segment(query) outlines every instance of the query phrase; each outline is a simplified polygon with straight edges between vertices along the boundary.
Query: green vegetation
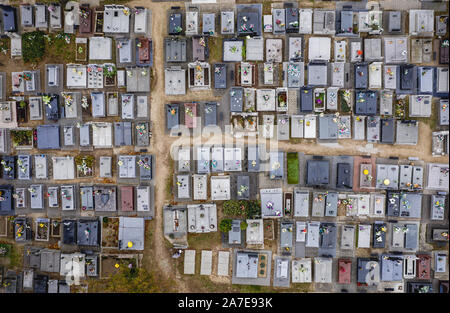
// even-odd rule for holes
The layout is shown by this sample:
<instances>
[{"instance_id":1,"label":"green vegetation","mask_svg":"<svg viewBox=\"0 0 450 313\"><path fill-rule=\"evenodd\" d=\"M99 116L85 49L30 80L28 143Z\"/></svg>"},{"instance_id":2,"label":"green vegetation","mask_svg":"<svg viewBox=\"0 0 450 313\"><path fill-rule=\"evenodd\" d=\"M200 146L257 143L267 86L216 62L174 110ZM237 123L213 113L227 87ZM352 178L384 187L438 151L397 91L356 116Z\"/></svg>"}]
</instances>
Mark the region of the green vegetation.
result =
<instances>
[{"instance_id":1,"label":"green vegetation","mask_svg":"<svg viewBox=\"0 0 450 313\"><path fill-rule=\"evenodd\" d=\"M400 119L405 119L407 115L408 107L408 97L406 97L402 96L397 98L394 105L395 106L394 111L394 117Z\"/></svg>"},{"instance_id":2,"label":"green vegetation","mask_svg":"<svg viewBox=\"0 0 450 313\"><path fill-rule=\"evenodd\" d=\"M239 201L231 200L227 200L229 201L225 201L223 205L223 211L225 215L225 216L234 217L243 217L245 214L245 210L244 206L241 206Z\"/></svg>"},{"instance_id":3,"label":"green vegetation","mask_svg":"<svg viewBox=\"0 0 450 313\"><path fill-rule=\"evenodd\" d=\"M261 208L260 201L258 200L255 200L251 201L245 201L246 203L246 213L247 211L246 218L249 219L253 219L261 216Z\"/></svg>"},{"instance_id":4,"label":"green vegetation","mask_svg":"<svg viewBox=\"0 0 450 313\"><path fill-rule=\"evenodd\" d=\"M262 11L264 15L270 15L271 13L272 6L271 8L271 6L272 2L268 0L263 0L262 7Z\"/></svg>"},{"instance_id":5,"label":"green vegetation","mask_svg":"<svg viewBox=\"0 0 450 313\"><path fill-rule=\"evenodd\" d=\"M431 113L430 117L410 117L410 119L415 120L416 120L429 126L431 131L433 131L437 130L438 113L439 109L438 108L438 104L432 102L431 107ZM408 117L409 115L409 104L407 103Z\"/></svg>"},{"instance_id":6,"label":"green vegetation","mask_svg":"<svg viewBox=\"0 0 450 313\"><path fill-rule=\"evenodd\" d=\"M89 281L89 291L94 293L98 292L129 293L147 293L166 292L169 288L169 282L163 282L159 280L156 274L148 272L144 269L133 267L122 266L118 272L106 280L101 280L95 279Z\"/></svg>"},{"instance_id":7,"label":"green vegetation","mask_svg":"<svg viewBox=\"0 0 450 313\"><path fill-rule=\"evenodd\" d=\"M230 219L222 219L220 223L219 224L219 230L224 233L228 233L232 228L232 220Z\"/></svg>"},{"instance_id":8,"label":"green vegetation","mask_svg":"<svg viewBox=\"0 0 450 313\"><path fill-rule=\"evenodd\" d=\"M76 60L79 61L86 61L87 57L87 44L85 43L76 43Z\"/></svg>"},{"instance_id":9,"label":"green vegetation","mask_svg":"<svg viewBox=\"0 0 450 313\"><path fill-rule=\"evenodd\" d=\"M11 249L11 245L8 244L0 243L0 257L9 257L10 255Z\"/></svg>"},{"instance_id":10,"label":"green vegetation","mask_svg":"<svg viewBox=\"0 0 450 313\"><path fill-rule=\"evenodd\" d=\"M246 230L248 226L248 223L245 221L241 221L240 225L240 229L242 230Z\"/></svg>"},{"instance_id":11,"label":"green vegetation","mask_svg":"<svg viewBox=\"0 0 450 313\"><path fill-rule=\"evenodd\" d=\"M174 161L170 159L169 164L168 175L166 179L165 192L166 190L166 198L171 199L173 199L173 193L172 195L173 189L173 181L174 165Z\"/></svg>"},{"instance_id":12,"label":"green vegetation","mask_svg":"<svg viewBox=\"0 0 450 313\"><path fill-rule=\"evenodd\" d=\"M303 141L299 138L290 138L289 141L289 143L294 144L299 144Z\"/></svg>"},{"instance_id":13,"label":"green vegetation","mask_svg":"<svg viewBox=\"0 0 450 313\"><path fill-rule=\"evenodd\" d=\"M37 63L42 60L42 59L45 54L45 34L41 31L36 31L32 32L26 33L22 35L22 51L23 61L26 63Z\"/></svg>"},{"instance_id":14,"label":"green vegetation","mask_svg":"<svg viewBox=\"0 0 450 313\"><path fill-rule=\"evenodd\" d=\"M277 292L272 288L264 286L252 285L234 285L236 286L232 286L239 292L244 293L272 293Z\"/></svg>"},{"instance_id":15,"label":"green vegetation","mask_svg":"<svg viewBox=\"0 0 450 313\"><path fill-rule=\"evenodd\" d=\"M233 200L229 200L224 202L223 207L223 211L225 216L235 218L244 218L251 219L261 215L261 213L259 201L251 200L252 201L244 200L238 200L240 201Z\"/></svg>"},{"instance_id":16,"label":"green vegetation","mask_svg":"<svg viewBox=\"0 0 450 313\"><path fill-rule=\"evenodd\" d=\"M77 167L77 175L79 178L86 177L92 177L93 175L94 169L94 165L95 157L91 155L79 155L75 157L75 163Z\"/></svg>"},{"instance_id":17,"label":"green vegetation","mask_svg":"<svg viewBox=\"0 0 450 313\"><path fill-rule=\"evenodd\" d=\"M13 269L16 268L22 268L23 260L22 255L23 257L23 247L18 246L16 245L12 245L6 244L6 246L9 246L9 251L7 257L9 257L10 261L9 267ZM1 251L1 246L5 244L0 244L0 249ZM1 256L1 252L0 251L0 256Z\"/></svg>"},{"instance_id":18,"label":"green vegetation","mask_svg":"<svg viewBox=\"0 0 450 313\"><path fill-rule=\"evenodd\" d=\"M193 234L189 234L188 239L188 243L190 248L195 249L211 249L216 246L220 245L221 239L221 233L219 232L211 232L209 233Z\"/></svg>"},{"instance_id":19,"label":"green vegetation","mask_svg":"<svg viewBox=\"0 0 450 313\"><path fill-rule=\"evenodd\" d=\"M341 112L346 113L350 112L352 111L351 96L351 90L343 89L341 89L340 91L339 89L340 105Z\"/></svg>"},{"instance_id":20,"label":"green vegetation","mask_svg":"<svg viewBox=\"0 0 450 313\"><path fill-rule=\"evenodd\" d=\"M62 31L55 34L46 35L43 31L26 32L22 37L22 47L23 59L25 63L37 63L41 61L45 55L54 62L62 62L71 63L75 61L76 53L75 35L71 34L66 34Z\"/></svg>"},{"instance_id":21,"label":"green vegetation","mask_svg":"<svg viewBox=\"0 0 450 313\"><path fill-rule=\"evenodd\" d=\"M299 182L299 168L298 153L296 152L288 152L287 155L287 178L288 184L298 184Z\"/></svg>"},{"instance_id":22,"label":"green vegetation","mask_svg":"<svg viewBox=\"0 0 450 313\"><path fill-rule=\"evenodd\" d=\"M319 91L321 92L316 92L315 100L315 104L314 105L315 109L324 109L325 107L325 92Z\"/></svg>"},{"instance_id":23,"label":"green vegetation","mask_svg":"<svg viewBox=\"0 0 450 313\"><path fill-rule=\"evenodd\" d=\"M47 48L46 46L47 55L52 59L59 60L63 61L67 63L71 63L75 62L76 58L76 50L75 35L71 34L67 34L62 31L56 34L50 34L46 36L47 40Z\"/></svg>"},{"instance_id":24,"label":"green vegetation","mask_svg":"<svg viewBox=\"0 0 450 313\"><path fill-rule=\"evenodd\" d=\"M150 70L150 86L151 90L154 90L156 84L156 80L155 71L154 67L151 67Z\"/></svg>"}]
</instances>

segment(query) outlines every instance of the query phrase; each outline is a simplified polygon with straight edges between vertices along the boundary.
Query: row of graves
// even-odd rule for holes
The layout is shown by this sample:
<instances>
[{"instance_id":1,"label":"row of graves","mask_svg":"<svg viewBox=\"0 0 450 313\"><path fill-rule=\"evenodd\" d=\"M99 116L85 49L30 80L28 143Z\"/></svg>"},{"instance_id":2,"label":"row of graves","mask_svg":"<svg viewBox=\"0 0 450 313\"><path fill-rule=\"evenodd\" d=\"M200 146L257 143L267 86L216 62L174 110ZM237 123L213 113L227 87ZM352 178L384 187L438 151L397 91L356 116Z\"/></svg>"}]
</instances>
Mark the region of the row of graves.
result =
<instances>
[{"instance_id":1,"label":"row of graves","mask_svg":"<svg viewBox=\"0 0 450 313\"><path fill-rule=\"evenodd\" d=\"M151 74L153 63L153 50L151 34L151 12L143 7L131 8L120 5L107 5L95 8L71 0L63 7L59 4L25 4L11 8L10 16L20 19L15 30L11 30L12 58L21 58L20 34L37 29L47 32L62 31L66 34L75 34L76 64L45 64L44 74L38 69L11 73L12 94L8 96L6 86L7 78L5 73L0 73L0 215L2 228L0 236L14 240L16 244L25 244L24 270L20 272L7 271L4 278L6 292L69 292L71 284L79 285L87 277L107 278L123 268L139 267L144 247L145 220L154 218L153 156L147 153L151 138L150 107L149 99ZM117 155L111 151L118 147L128 148ZM107 149L99 155L95 152L99 149ZM61 23L55 26L55 15ZM35 240L40 246L31 246Z\"/></svg>"},{"instance_id":2,"label":"row of graves","mask_svg":"<svg viewBox=\"0 0 450 313\"><path fill-rule=\"evenodd\" d=\"M186 94L187 88L194 90L212 89L223 96L221 102L203 107L197 103L169 103L166 110L167 130L183 125L190 130L199 124L192 119L199 118L203 125L221 125L222 113L229 115L233 133L246 134L259 134L266 138L284 140L303 138L333 141L340 139L351 139L390 144L417 145L420 118L437 118L440 133L436 134L436 147L432 149L436 155L448 154L448 135L445 131L448 124L448 64L447 14L439 15L432 10L391 11L363 10L346 6L337 11L298 9L295 4L285 3L283 8L272 8L272 15L262 15L260 5L237 5L235 10L212 13L189 7L186 11L174 10L168 13L169 37L165 39L165 87L167 96ZM209 50L208 41L218 42L216 38L222 38L222 63L208 64ZM219 16L220 31L207 22ZM409 20L409 31L404 27Z\"/></svg>"}]
</instances>

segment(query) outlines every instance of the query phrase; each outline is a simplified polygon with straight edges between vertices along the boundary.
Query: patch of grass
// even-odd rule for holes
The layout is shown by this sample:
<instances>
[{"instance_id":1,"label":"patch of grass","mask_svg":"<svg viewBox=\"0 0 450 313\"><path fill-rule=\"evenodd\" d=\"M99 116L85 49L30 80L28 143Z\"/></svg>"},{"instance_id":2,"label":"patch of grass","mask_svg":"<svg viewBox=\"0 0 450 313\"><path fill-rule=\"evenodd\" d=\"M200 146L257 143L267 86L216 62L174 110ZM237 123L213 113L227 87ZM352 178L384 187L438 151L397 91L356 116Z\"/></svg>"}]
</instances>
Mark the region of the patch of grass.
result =
<instances>
[{"instance_id":1,"label":"patch of grass","mask_svg":"<svg viewBox=\"0 0 450 313\"><path fill-rule=\"evenodd\" d=\"M183 275L183 279L189 286L189 290L192 290L196 292L219 293L229 293L231 290L231 285L227 284L217 283L213 281L207 276L201 275L195 274L197 275ZM183 261L178 259L177 263L177 267L181 274L184 270Z\"/></svg>"},{"instance_id":2,"label":"patch of grass","mask_svg":"<svg viewBox=\"0 0 450 313\"><path fill-rule=\"evenodd\" d=\"M94 173L94 165L95 157L91 155L77 155L75 158L75 163L77 171L77 175L79 178L88 177L92 177Z\"/></svg>"},{"instance_id":3,"label":"patch of grass","mask_svg":"<svg viewBox=\"0 0 450 313\"><path fill-rule=\"evenodd\" d=\"M298 184L299 182L299 170L298 153L294 152L288 152L287 155L287 178L288 184Z\"/></svg>"},{"instance_id":4,"label":"patch of grass","mask_svg":"<svg viewBox=\"0 0 450 313\"><path fill-rule=\"evenodd\" d=\"M45 34L41 31L36 31L32 32L29 32L22 35L22 55L24 63L37 63L42 60L45 54L46 47L45 38Z\"/></svg>"},{"instance_id":5,"label":"patch of grass","mask_svg":"<svg viewBox=\"0 0 450 313\"><path fill-rule=\"evenodd\" d=\"M75 35L71 34L65 34L64 32L60 32L56 34L49 34L47 38L46 45L47 54L51 59L55 59L56 61L62 61L68 63L74 63L76 59L76 50Z\"/></svg>"},{"instance_id":6,"label":"patch of grass","mask_svg":"<svg viewBox=\"0 0 450 313\"><path fill-rule=\"evenodd\" d=\"M302 283L300 284L296 284L289 288L285 288L279 289L267 286L249 285L233 285L233 292L248 293L273 293L281 291L291 293L304 293L309 292L311 287L311 283Z\"/></svg>"},{"instance_id":7,"label":"patch of grass","mask_svg":"<svg viewBox=\"0 0 450 313\"><path fill-rule=\"evenodd\" d=\"M443 250L448 249L446 244L445 242L435 243L437 242L433 242L428 244L432 246L432 250L434 251L435 250Z\"/></svg>"},{"instance_id":8,"label":"patch of grass","mask_svg":"<svg viewBox=\"0 0 450 313\"><path fill-rule=\"evenodd\" d=\"M62 10L64 7L64 5L70 0L38 0L40 1L36 1L36 3L45 4L49 4L58 3L62 5ZM10 2L14 3L23 3L23 1L21 0L10 0Z\"/></svg>"},{"instance_id":9,"label":"patch of grass","mask_svg":"<svg viewBox=\"0 0 450 313\"><path fill-rule=\"evenodd\" d=\"M23 247L15 246L17 245L13 245L12 244L9 259L10 257L10 267L13 268L22 268L23 266Z\"/></svg>"},{"instance_id":10,"label":"patch of grass","mask_svg":"<svg viewBox=\"0 0 450 313\"><path fill-rule=\"evenodd\" d=\"M220 37L211 37L210 36L208 45L209 47L209 61L210 63L221 62L222 60L222 38Z\"/></svg>"},{"instance_id":11,"label":"patch of grass","mask_svg":"<svg viewBox=\"0 0 450 313\"><path fill-rule=\"evenodd\" d=\"M152 239L154 232L155 224L155 220L148 220L150 221L146 221L145 229L146 233L146 240L152 241Z\"/></svg>"},{"instance_id":12,"label":"patch of grass","mask_svg":"<svg viewBox=\"0 0 450 313\"><path fill-rule=\"evenodd\" d=\"M150 70L150 86L151 90L154 90L156 85L156 73L154 68L153 66Z\"/></svg>"},{"instance_id":13,"label":"patch of grass","mask_svg":"<svg viewBox=\"0 0 450 313\"><path fill-rule=\"evenodd\" d=\"M431 131L435 131L437 127L438 115L438 104L434 103L432 103L431 108L431 113L430 117L411 117L411 119L419 121L429 126ZM409 115L409 105L408 107L408 117Z\"/></svg>"},{"instance_id":14,"label":"patch of grass","mask_svg":"<svg viewBox=\"0 0 450 313\"><path fill-rule=\"evenodd\" d=\"M232 220L230 219L222 219L220 223L219 224L219 230L224 233L228 233L232 228Z\"/></svg>"},{"instance_id":15,"label":"patch of grass","mask_svg":"<svg viewBox=\"0 0 450 313\"><path fill-rule=\"evenodd\" d=\"M306 293L311 291L311 283L300 283L302 284L297 284L293 287L288 289L287 291L290 292L299 292Z\"/></svg>"},{"instance_id":16,"label":"patch of grass","mask_svg":"<svg viewBox=\"0 0 450 313\"><path fill-rule=\"evenodd\" d=\"M343 113L347 113L352 111L352 91L347 89L341 89L340 91L339 89L340 108L341 112Z\"/></svg>"},{"instance_id":17,"label":"patch of grass","mask_svg":"<svg viewBox=\"0 0 450 313\"><path fill-rule=\"evenodd\" d=\"M271 13L271 7L272 1L267 0L263 0L262 5L262 11L264 15L270 15Z\"/></svg>"},{"instance_id":18,"label":"patch of grass","mask_svg":"<svg viewBox=\"0 0 450 313\"><path fill-rule=\"evenodd\" d=\"M240 201L232 200L227 200L229 201L225 201L223 205L223 211L225 216L230 217L243 217L245 213L245 208L242 208L242 207L239 202Z\"/></svg>"}]
</instances>

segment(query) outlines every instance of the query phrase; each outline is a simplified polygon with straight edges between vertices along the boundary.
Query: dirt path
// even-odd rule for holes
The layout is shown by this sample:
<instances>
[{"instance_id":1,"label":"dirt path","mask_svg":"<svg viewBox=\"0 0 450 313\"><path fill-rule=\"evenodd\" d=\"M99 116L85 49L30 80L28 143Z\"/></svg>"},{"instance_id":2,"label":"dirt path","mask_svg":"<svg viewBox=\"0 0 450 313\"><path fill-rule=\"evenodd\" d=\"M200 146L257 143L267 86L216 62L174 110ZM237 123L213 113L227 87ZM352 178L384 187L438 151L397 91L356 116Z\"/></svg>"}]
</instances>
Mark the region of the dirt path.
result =
<instances>
[{"instance_id":1,"label":"dirt path","mask_svg":"<svg viewBox=\"0 0 450 313\"><path fill-rule=\"evenodd\" d=\"M171 175L170 168L171 157L169 152L171 145L177 138L171 138L165 134L165 119L164 104L173 101L181 101L191 99L198 99L219 100L212 95L212 91L204 92L189 92L189 95L180 97L172 96L166 96L164 86L164 51L163 40L167 35L167 11L172 6L179 6L183 4L179 2L152 2L144 0L140 0L128 3L129 7L143 6L149 8L152 12L152 35L154 50L154 82L152 82L151 103L152 139L149 149L150 152L155 155L156 162L154 179L155 193L155 222L154 229L148 230L152 233L151 238L152 242L146 242L143 261L143 266L149 270L156 270L155 265L167 277L173 279L177 285L174 289L179 292L189 292L188 288L182 280L175 280L181 275L175 266L165 242L163 226L163 219L162 208L170 200L166 198L166 179Z\"/></svg>"}]
</instances>

